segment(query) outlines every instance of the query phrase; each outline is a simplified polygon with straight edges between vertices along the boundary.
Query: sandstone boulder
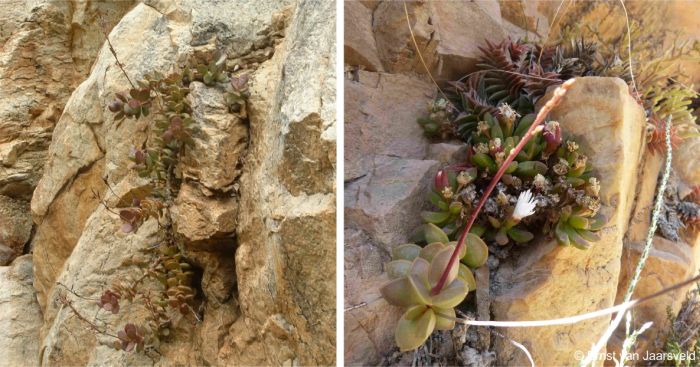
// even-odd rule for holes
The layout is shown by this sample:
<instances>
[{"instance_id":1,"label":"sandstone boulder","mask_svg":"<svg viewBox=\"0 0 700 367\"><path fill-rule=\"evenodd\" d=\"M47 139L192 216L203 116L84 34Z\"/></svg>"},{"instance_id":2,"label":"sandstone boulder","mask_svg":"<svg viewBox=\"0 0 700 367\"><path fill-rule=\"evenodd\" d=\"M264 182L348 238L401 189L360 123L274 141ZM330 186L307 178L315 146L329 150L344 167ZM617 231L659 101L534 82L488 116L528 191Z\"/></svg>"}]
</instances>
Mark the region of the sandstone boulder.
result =
<instances>
[{"instance_id":1,"label":"sandstone boulder","mask_svg":"<svg viewBox=\"0 0 700 367\"><path fill-rule=\"evenodd\" d=\"M11 198L6 196L0 195L0 266L8 265L15 258L22 254L26 244L29 240L32 229L32 221L28 211L29 207L27 201Z\"/></svg>"},{"instance_id":2,"label":"sandstone boulder","mask_svg":"<svg viewBox=\"0 0 700 367\"><path fill-rule=\"evenodd\" d=\"M502 263L496 275L496 292L493 304L493 312L496 320L542 320L575 315L611 306L616 297L623 236L629 223L637 181L637 171L643 146L644 112L630 95L626 84L621 79L587 77L579 78L556 109L551 113L550 118L559 121L565 134L574 136L587 154L601 181L601 210L609 222L601 231L601 239L586 251L560 247L548 240L533 244L520 256L507 263ZM587 349L602 335L610 319L601 318L565 326L534 328L517 328L504 330L506 336L523 344L530 350L537 365L564 365L575 363L572 351ZM496 347L500 364L528 364L527 356L499 337Z\"/></svg>"},{"instance_id":3,"label":"sandstone boulder","mask_svg":"<svg viewBox=\"0 0 700 367\"><path fill-rule=\"evenodd\" d=\"M400 75L364 72L359 72L359 82L346 81L345 90L345 122L344 127L347 140L345 151L345 181L351 180L367 174L373 171L373 156L378 155L388 155L401 158L420 159L425 158L429 142L423 135L423 131L415 119L427 113L427 104L433 96L435 89L431 83L416 78Z\"/></svg>"},{"instance_id":4,"label":"sandstone boulder","mask_svg":"<svg viewBox=\"0 0 700 367\"><path fill-rule=\"evenodd\" d=\"M379 3L373 14L373 27L378 51L385 70L392 73L413 73L426 74L425 68L420 60L408 27L406 15L407 10L415 40L426 64L431 73L440 80L454 80L473 70L479 53L478 48L484 40L499 42L507 36L502 26L501 12L498 3L494 1L462 2L451 1L447 2L407 2L405 11L404 3L387 1Z\"/></svg>"},{"instance_id":5,"label":"sandstone boulder","mask_svg":"<svg viewBox=\"0 0 700 367\"><path fill-rule=\"evenodd\" d=\"M18 258L9 266L0 266L0 350L2 354L0 361L0 366L4 367L21 366L34 366L39 365L39 355L40 349L39 330L41 326L41 309L36 301L35 292L32 286L32 255L25 255Z\"/></svg>"},{"instance_id":6,"label":"sandstone boulder","mask_svg":"<svg viewBox=\"0 0 700 367\"><path fill-rule=\"evenodd\" d=\"M653 240L653 245L632 298L636 299L653 294L663 289L686 280L697 273L693 271L697 266L691 246L683 242L673 242L656 235ZM634 309L632 329L637 330L646 322L653 322L652 327L643 333L635 346L640 354L644 355L645 351L658 352L662 350L664 345L666 334L670 328L669 314L676 315L685 299L685 294L691 286L687 286L656 298ZM618 285L618 292L615 304L621 303L627 290L641 253L644 247L644 242L625 243L623 251L623 263ZM623 340L625 335L624 326L616 331L617 340Z\"/></svg>"},{"instance_id":7,"label":"sandstone boulder","mask_svg":"<svg viewBox=\"0 0 700 367\"><path fill-rule=\"evenodd\" d=\"M376 158L375 166L372 174L346 186L345 191L345 212L346 220L356 227L365 231L375 243L389 253L393 247L406 243L417 228L423 223L422 219L417 213L429 206L424 195L430 189L433 177L439 166L438 161L389 158Z\"/></svg>"},{"instance_id":8,"label":"sandstone boulder","mask_svg":"<svg viewBox=\"0 0 700 367\"><path fill-rule=\"evenodd\" d=\"M360 66L369 71L382 71L383 68L378 56L377 48L372 30L372 9L357 1L346 1L344 4L344 16L345 38L344 42L345 58L344 63L353 66Z\"/></svg>"}]
</instances>

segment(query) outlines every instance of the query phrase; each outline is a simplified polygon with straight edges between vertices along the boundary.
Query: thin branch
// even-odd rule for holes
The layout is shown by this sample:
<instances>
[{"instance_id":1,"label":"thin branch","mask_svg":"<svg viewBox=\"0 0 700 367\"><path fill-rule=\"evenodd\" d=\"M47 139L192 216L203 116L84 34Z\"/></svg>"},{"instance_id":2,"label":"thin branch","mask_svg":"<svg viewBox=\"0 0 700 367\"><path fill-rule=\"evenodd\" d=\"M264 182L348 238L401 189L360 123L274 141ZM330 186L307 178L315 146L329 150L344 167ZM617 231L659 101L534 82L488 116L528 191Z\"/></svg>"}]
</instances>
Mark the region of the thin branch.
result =
<instances>
[{"instance_id":1,"label":"thin branch","mask_svg":"<svg viewBox=\"0 0 700 367\"><path fill-rule=\"evenodd\" d=\"M700 274L685 281L676 284L653 294L638 299L625 302L614 306L583 314L555 319L541 320L517 321L480 321L476 320L455 318L445 314L437 313L436 314L443 317L465 325L480 326L485 326L503 328L516 328L539 327L566 325L572 324L617 313L624 313L624 312L665 294L684 287L690 284L700 281Z\"/></svg>"},{"instance_id":2,"label":"thin branch","mask_svg":"<svg viewBox=\"0 0 700 367\"><path fill-rule=\"evenodd\" d=\"M631 43L631 30L629 18L627 10L623 0L619 0L622 6L625 15L627 31L628 47L628 55L629 73L631 78L632 86L635 92L635 96L638 100L640 98L640 94L637 88L635 79L633 71L632 48Z\"/></svg>"},{"instance_id":3,"label":"thin branch","mask_svg":"<svg viewBox=\"0 0 700 367\"><path fill-rule=\"evenodd\" d=\"M576 79L569 79L555 90L552 97L541 109L536 116L535 120L517 145L509 154L500 167L483 193L481 199L471 213L471 214L446 267L439 281L431 291L434 296L439 293L445 285L450 270L455 264L457 260L457 256L464 244L466 237L489 196L510 164L531 138L541 130L541 125L546 117L554 107L558 105L563 97L574 83Z\"/></svg>"},{"instance_id":4,"label":"thin branch","mask_svg":"<svg viewBox=\"0 0 700 367\"><path fill-rule=\"evenodd\" d=\"M136 87L129 77L125 70L124 71L123 65L119 60L116 51L111 43L106 30L106 26L101 18L101 29L104 36L107 42L108 46L109 49L116 61L117 66L118 66L132 87L132 88L136 88Z\"/></svg>"},{"instance_id":5,"label":"thin branch","mask_svg":"<svg viewBox=\"0 0 700 367\"><path fill-rule=\"evenodd\" d=\"M549 38L551 28L552 29L553 29L559 19L557 18L561 9L562 6L566 0L562 0L558 6L555 12L554 16L552 20L552 23L548 29L544 40L541 42L542 46L539 54L537 63L540 64L541 58L546 44ZM571 3L571 1L568 5L567 3L567 8ZM566 11L566 7L565 9L564 13Z\"/></svg>"},{"instance_id":6,"label":"thin branch","mask_svg":"<svg viewBox=\"0 0 700 367\"><path fill-rule=\"evenodd\" d=\"M419 48L416 40L411 26L408 12L406 3L404 0L403 5L406 19L408 26L409 32L418 55L420 60L428 75L431 80L435 85L444 98L450 103L451 103L447 97L433 77L425 61Z\"/></svg>"},{"instance_id":7,"label":"thin branch","mask_svg":"<svg viewBox=\"0 0 700 367\"><path fill-rule=\"evenodd\" d=\"M66 298L64 294L58 295L58 300L64 305L70 308L73 314L80 320L86 324L94 331L100 334L115 338L116 339L120 339L115 335L101 329L96 325L87 319L81 314L76 310L72 303Z\"/></svg>"}]
</instances>

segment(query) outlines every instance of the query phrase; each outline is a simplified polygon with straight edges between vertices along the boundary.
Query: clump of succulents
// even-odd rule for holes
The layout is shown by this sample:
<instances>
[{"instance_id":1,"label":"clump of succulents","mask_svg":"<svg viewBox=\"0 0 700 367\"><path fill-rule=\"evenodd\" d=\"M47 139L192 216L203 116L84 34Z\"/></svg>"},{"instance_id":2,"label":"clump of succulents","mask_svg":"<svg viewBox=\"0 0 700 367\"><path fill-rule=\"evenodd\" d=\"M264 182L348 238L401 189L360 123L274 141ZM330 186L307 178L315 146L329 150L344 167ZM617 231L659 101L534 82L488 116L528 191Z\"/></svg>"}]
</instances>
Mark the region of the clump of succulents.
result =
<instances>
[{"instance_id":1,"label":"clump of succulents","mask_svg":"<svg viewBox=\"0 0 700 367\"><path fill-rule=\"evenodd\" d=\"M588 248L599 236L595 233L603 225L603 218L598 212L600 208L599 193L599 180L594 176L588 158L573 139L564 139L559 124L554 120L545 123L542 133L534 136L515 157L496 186L495 195L488 199L472 230L489 241L502 245L513 243L523 244L533 240L535 233L552 234L561 245ZM484 189L505 160L506 156L519 142L536 117L532 114L521 117L507 105L501 105L498 114L494 116L487 112L471 133L468 146L468 162L436 172L433 190L427 195L438 210L422 212L422 219L443 229L453 239L460 230L464 220L471 212L481 197ZM526 203L530 203L533 213L528 212Z\"/></svg>"},{"instance_id":2,"label":"clump of succulents","mask_svg":"<svg viewBox=\"0 0 700 367\"><path fill-rule=\"evenodd\" d=\"M135 189L120 200L116 206L122 223L121 232L134 233L147 219L154 219L158 222L159 242L141 251L147 256L127 260L124 265L133 265L137 268L135 276L129 275L115 282L110 289L104 291L97 303L99 308L116 315L127 308L120 307L120 302L139 302L148 312L144 326L129 322L116 335L107 333L71 308L81 320L88 322L94 331L115 337L112 347L128 352L139 351L156 346L171 335L176 315L199 317L192 307L197 293L193 283L194 273L193 267L185 257L183 248L184 240L174 233L169 211L181 180L176 170L179 159L185 148L194 145L194 137L198 132L187 97L190 83L197 80L210 87L229 81L225 66L225 57L217 57L210 64L197 66L195 73L188 68L168 76L155 72L134 84L128 92L117 93L115 100L108 105L108 109L113 112L115 121L121 123L127 119L138 119L151 116L150 134L143 147L133 147L128 157L140 177L147 178L150 182L146 187ZM245 116L245 101L249 95L246 76L230 78L230 89L225 96L231 112ZM70 302L66 298L65 303L70 306ZM103 202L106 208L115 213Z\"/></svg>"},{"instance_id":3,"label":"clump of succulents","mask_svg":"<svg viewBox=\"0 0 700 367\"><path fill-rule=\"evenodd\" d=\"M696 92L677 82L670 70L676 60L700 56L700 42L690 45L681 45L651 62L640 63L641 69L637 71L637 84L633 84L630 76L628 61L621 58L620 54L588 41L579 33L571 37L569 42L543 46L522 40L514 41L510 39L494 44L487 41L477 65L477 71L457 81L449 82L445 92L448 99L439 98L429 104L429 115L418 119L427 136L437 138L458 137L468 142L477 126L486 113L496 115L499 105L508 104L519 114L524 115L534 112L534 106L545 93L548 87L578 76L602 76L619 77L639 90L638 99L645 109L648 118L647 141L652 152L658 152L663 145L664 128L659 122L672 115L674 126L672 130L674 145L682 138L700 135L691 101L698 96Z\"/></svg>"},{"instance_id":4,"label":"clump of succulents","mask_svg":"<svg viewBox=\"0 0 700 367\"><path fill-rule=\"evenodd\" d=\"M392 261L385 264L385 270L391 280L380 289L382 296L391 304L407 308L399 321L395 334L396 343L402 351L412 350L422 345L434 330L450 330L454 328L456 319L455 307L463 301L469 292L476 289L476 283L470 268L480 267L487 261L488 249L484 242L476 235L469 235L466 243L459 255L462 262L458 266L452 267L445 282L445 286L437 293L431 292L439 281L455 249L456 242L447 242L447 237L440 230L432 233L446 242L433 242L423 247L413 244L406 244L395 247L392 252Z\"/></svg>"}]
</instances>

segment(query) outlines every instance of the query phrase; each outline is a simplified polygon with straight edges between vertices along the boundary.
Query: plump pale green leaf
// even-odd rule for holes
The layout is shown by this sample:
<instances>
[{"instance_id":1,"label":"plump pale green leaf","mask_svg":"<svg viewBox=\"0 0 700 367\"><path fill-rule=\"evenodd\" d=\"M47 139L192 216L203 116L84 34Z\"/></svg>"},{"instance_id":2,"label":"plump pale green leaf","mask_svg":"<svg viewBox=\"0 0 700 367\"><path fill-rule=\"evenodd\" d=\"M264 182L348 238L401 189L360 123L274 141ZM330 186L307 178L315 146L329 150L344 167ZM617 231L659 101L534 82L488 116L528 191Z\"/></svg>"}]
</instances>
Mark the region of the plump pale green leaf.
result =
<instances>
[{"instance_id":1,"label":"plump pale green leaf","mask_svg":"<svg viewBox=\"0 0 700 367\"><path fill-rule=\"evenodd\" d=\"M488 258L488 247L480 237L475 235L476 234L468 233L465 240L466 249L466 253L462 260L466 265L472 268L477 268L485 264Z\"/></svg>"},{"instance_id":2,"label":"plump pale green leaf","mask_svg":"<svg viewBox=\"0 0 700 367\"><path fill-rule=\"evenodd\" d=\"M411 278L412 277L403 277L389 281L380 288L380 292L385 299L391 304L398 306L407 307L418 304L426 304L425 299L418 291Z\"/></svg>"},{"instance_id":3,"label":"plump pale green leaf","mask_svg":"<svg viewBox=\"0 0 700 367\"><path fill-rule=\"evenodd\" d=\"M445 243L435 242L434 243L430 243L421 249L420 253L420 257L429 261L432 261L435 255L446 247Z\"/></svg>"},{"instance_id":4,"label":"plump pale green leaf","mask_svg":"<svg viewBox=\"0 0 700 367\"><path fill-rule=\"evenodd\" d=\"M426 277L422 277L415 274L411 274L408 278L411 283L416 299L419 304L430 304L431 300L430 289Z\"/></svg>"},{"instance_id":5,"label":"plump pale green leaf","mask_svg":"<svg viewBox=\"0 0 700 367\"><path fill-rule=\"evenodd\" d=\"M421 216L426 222L430 223L439 224L444 222L449 218L450 214L449 212L439 212L423 211L422 213L421 211Z\"/></svg>"},{"instance_id":6,"label":"plump pale green leaf","mask_svg":"<svg viewBox=\"0 0 700 367\"><path fill-rule=\"evenodd\" d=\"M411 271L412 266L412 262L407 260L395 260L385 264L385 270L388 275L390 279L396 279L408 275Z\"/></svg>"},{"instance_id":7,"label":"plump pale green leaf","mask_svg":"<svg viewBox=\"0 0 700 367\"><path fill-rule=\"evenodd\" d=\"M422 345L435 328L436 320L434 312L430 309L423 306L417 306L408 310L399 321L396 329L395 336L396 343L399 348L403 352L415 349ZM419 317L412 319L407 319L406 314L416 314L416 307L422 307L421 312Z\"/></svg>"},{"instance_id":8,"label":"plump pale green leaf","mask_svg":"<svg viewBox=\"0 0 700 367\"><path fill-rule=\"evenodd\" d=\"M558 243L563 246L568 246L571 244L568 235L564 230L564 225L565 225L562 220L559 220L556 225L554 231L555 237Z\"/></svg>"},{"instance_id":9,"label":"plump pale green leaf","mask_svg":"<svg viewBox=\"0 0 700 367\"><path fill-rule=\"evenodd\" d=\"M420 257L413 260L411 274L417 275L422 281L427 282L429 273L430 263L426 260Z\"/></svg>"},{"instance_id":10,"label":"plump pale green leaf","mask_svg":"<svg viewBox=\"0 0 700 367\"><path fill-rule=\"evenodd\" d=\"M465 265L461 263L459 265L459 270L458 277L464 281L467 285L470 292L476 290L476 282L473 274L471 270Z\"/></svg>"},{"instance_id":11,"label":"plump pale green leaf","mask_svg":"<svg viewBox=\"0 0 700 367\"><path fill-rule=\"evenodd\" d=\"M594 242L599 241L601 236L597 233L592 232L588 230L578 229L576 231L581 237L587 241Z\"/></svg>"},{"instance_id":12,"label":"plump pale green leaf","mask_svg":"<svg viewBox=\"0 0 700 367\"><path fill-rule=\"evenodd\" d=\"M435 330L451 330L454 328L456 315L454 308L442 308L434 307L434 311L436 315L436 321Z\"/></svg>"},{"instance_id":13,"label":"plump pale green leaf","mask_svg":"<svg viewBox=\"0 0 700 367\"><path fill-rule=\"evenodd\" d=\"M508 236L512 239L517 243L525 243L533 239L535 237L534 236L531 232L514 227L510 228L507 232Z\"/></svg>"},{"instance_id":14,"label":"plump pale green leaf","mask_svg":"<svg viewBox=\"0 0 700 367\"><path fill-rule=\"evenodd\" d=\"M437 253L433 258L430 265L429 278L430 286L433 287L438 283L449 262L451 256L454 250L454 246L447 246ZM449 284L458 276L458 267L455 263L448 273L445 284Z\"/></svg>"},{"instance_id":15,"label":"plump pale green leaf","mask_svg":"<svg viewBox=\"0 0 700 367\"><path fill-rule=\"evenodd\" d=\"M415 244L405 244L392 248L392 257L395 261L400 259L412 261L420 255L421 247Z\"/></svg>"},{"instance_id":16,"label":"plump pale green leaf","mask_svg":"<svg viewBox=\"0 0 700 367\"><path fill-rule=\"evenodd\" d=\"M424 228L425 241L428 243L438 242L445 243L449 242L449 239L442 229L431 223L427 223Z\"/></svg>"},{"instance_id":17,"label":"plump pale green leaf","mask_svg":"<svg viewBox=\"0 0 700 367\"><path fill-rule=\"evenodd\" d=\"M431 303L434 306L442 308L451 308L456 306L464 300L469 291L468 286L464 281L459 278L457 278L442 289L439 294L432 296Z\"/></svg>"},{"instance_id":18,"label":"plump pale green leaf","mask_svg":"<svg viewBox=\"0 0 700 367\"><path fill-rule=\"evenodd\" d=\"M466 253L466 246L463 245L460 250L458 257L460 260ZM452 241L446 244L449 246L453 246L456 247L458 243L458 241Z\"/></svg>"}]
</instances>

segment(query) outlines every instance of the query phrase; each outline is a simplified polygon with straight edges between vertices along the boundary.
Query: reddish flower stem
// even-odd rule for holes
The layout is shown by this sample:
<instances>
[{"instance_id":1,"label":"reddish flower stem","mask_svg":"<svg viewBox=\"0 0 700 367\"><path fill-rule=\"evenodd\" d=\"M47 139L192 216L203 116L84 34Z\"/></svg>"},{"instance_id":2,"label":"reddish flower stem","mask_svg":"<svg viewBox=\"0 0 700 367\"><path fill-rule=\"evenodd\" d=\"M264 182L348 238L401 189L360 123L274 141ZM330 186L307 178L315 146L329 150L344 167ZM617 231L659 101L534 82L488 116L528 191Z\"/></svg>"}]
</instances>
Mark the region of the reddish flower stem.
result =
<instances>
[{"instance_id":1,"label":"reddish flower stem","mask_svg":"<svg viewBox=\"0 0 700 367\"><path fill-rule=\"evenodd\" d=\"M458 240L458 242L442 275L439 281L431 291L431 295L437 295L445 285L449 273L451 269L455 264L457 260L457 255L464 244L465 239L486 201L506 170L509 165L523 148L528 141L539 132L538 127L543 123L545 118L553 108L557 106L570 87L574 84L575 79L570 79L565 82L555 90L553 96L542 108L538 113L535 120L516 147L512 150L492 179L480 200L469 217L466 225Z\"/></svg>"}]
</instances>

